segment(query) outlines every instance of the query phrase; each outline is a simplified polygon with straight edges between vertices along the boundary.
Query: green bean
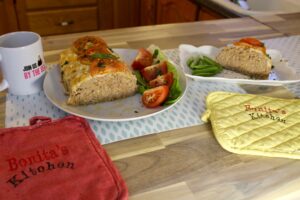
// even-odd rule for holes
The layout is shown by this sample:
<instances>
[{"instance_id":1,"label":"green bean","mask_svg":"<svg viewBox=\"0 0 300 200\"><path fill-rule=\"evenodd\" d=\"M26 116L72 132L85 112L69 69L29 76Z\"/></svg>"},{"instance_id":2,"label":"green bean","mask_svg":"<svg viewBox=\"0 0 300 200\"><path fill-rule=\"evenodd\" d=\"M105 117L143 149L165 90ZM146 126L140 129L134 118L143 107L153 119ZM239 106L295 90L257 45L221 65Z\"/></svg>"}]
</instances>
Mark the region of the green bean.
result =
<instances>
[{"instance_id":1,"label":"green bean","mask_svg":"<svg viewBox=\"0 0 300 200\"><path fill-rule=\"evenodd\" d=\"M193 64L194 59L195 58L191 57L187 60L187 65L190 66L191 66L192 62Z\"/></svg>"},{"instance_id":2,"label":"green bean","mask_svg":"<svg viewBox=\"0 0 300 200\"><path fill-rule=\"evenodd\" d=\"M196 59L194 59L190 65L191 69L192 68L197 65L198 65L198 60Z\"/></svg>"},{"instance_id":3,"label":"green bean","mask_svg":"<svg viewBox=\"0 0 300 200\"><path fill-rule=\"evenodd\" d=\"M200 76L204 76L207 77L215 75L215 73L208 72L204 73L197 73L193 72L192 75Z\"/></svg>"},{"instance_id":4,"label":"green bean","mask_svg":"<svg viewBox=\"0 0 300 200\"><path fill-rule=\"evenodd\" d=\"M212 65L219 65L219 64L210 58L206 56L203 56L203 60L208 63Z\"/></svg>"},{"instance_id":5,"label":"green bean","mask_svg":"<svg viewBox=\"0 0 300 200\"><path fill-rule=\"evenodd\" d=\"M187 60L187 64L188 66L191 70L193 75L202 76L212 76L216 74L221 72L223 68L222 66L210 58L206 56L202 56L204 57L192 57Z\"/></svg>"},{"instance_id":6,"label":"green bean","mask_svg":"<svg viewBox=\"0 0 300 200\"><path fill-rule=\"evenodd\" d=\"M196 65L192 67L189 68L194 69L196 70L197 69L203 69L211 67L210 65Z\"/></svg>"},{"instance_id":7,"label":"green bean","mask_svg":"<svg viewBox=\"0 0 300 200\"><path fill-rule=\"evenodd\" d=\"M203 69L194 70L192 71L199 72L219 72L219 68L217 67L210 67Z\"/></svg>"}]
</instances>

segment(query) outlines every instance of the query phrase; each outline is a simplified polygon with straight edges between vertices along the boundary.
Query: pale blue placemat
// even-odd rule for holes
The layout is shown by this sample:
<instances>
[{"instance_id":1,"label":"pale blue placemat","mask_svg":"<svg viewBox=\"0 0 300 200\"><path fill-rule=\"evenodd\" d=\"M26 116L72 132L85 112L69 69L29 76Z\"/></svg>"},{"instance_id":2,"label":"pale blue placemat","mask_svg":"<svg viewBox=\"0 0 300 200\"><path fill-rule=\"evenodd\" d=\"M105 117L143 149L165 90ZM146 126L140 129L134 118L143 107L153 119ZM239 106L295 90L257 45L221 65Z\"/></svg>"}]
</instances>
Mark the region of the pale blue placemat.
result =
<instances>
[{"instance_id":1,"label":"pale blue placemat","mask_svg":"<svg viewBox=\"0 0 300 200\"><path fill-rule=\"evenodd\" d=\"M101 142L103 144L154 133L197 125L204 123L199 119L205 109L205 99L208 93L214 91L227 91L231 92L246 93L241 88L234 84L226 83L219 83L200 81L194 81L188 78L188 86L186 96L176 105L172 108L160 114L143 119L125 122L104 122L88 120L97 137ZM28 120L32 117L38 115L48 116L55 119L66 116L67 114L54 106L45 96L43 92L34 95L20 96L16 96L8 94L6 100L6 112L5 127L11 127L28 125ZM300 55L300 36L293 36L273 39L264 41L268 48L272 48L279 49L282 53L284 57L288 59L290 66L294 67L300 75L300 67L299 63ZM165 50L166 55L176 63L179 64L178 49L174 49L172 50ZM300 96L300 89L299 84L290 84L285 86L297 95Z\"/></svg>"},{"instance_id":2,"label":"pale blue placemat","mask_svg":"<svg viewBox=\"0 0 300 200\"><path fill-rule=\"evenodd\" d=\"M160 114L150 117L138 120L125 122L104 122L88 120L98 139L104 144L135 137L164 131L196 125L203 123L200 119L200 115L205 111L205 97L210 92L220 90L244 93L245 92L236 85L228 84L220 84L204 82L200 83L195 81L189 80L188 83L188 88L186 94L180 102L172 108ZM6 127L11 127L28 125L28 119L37 115L47 116L54 119L66 116L67 114L54 106L46 97L44 93L42 92L34 95L21 96L17 96L9 94L7 95L6 106L6 118L5 123Z\"/></svg>"},{"instance_id":3,"label":"pale blue placemat","mask_svg":"<svg viewBox=\"0 0 300 200\"><path fill-rule=\"evenodd\" d=\"M283 58L287 60L290 67L294 68L297 74L300 75L300 36L291 36L287 37L282 37L271 39L264 40L264 42L268 48L272 49L276 49L280 50L281 54L282 54ZM300 97L300 81L299 83L291 84L284 84L285 87L297 96Z\"/></svg>"}]
</instances>

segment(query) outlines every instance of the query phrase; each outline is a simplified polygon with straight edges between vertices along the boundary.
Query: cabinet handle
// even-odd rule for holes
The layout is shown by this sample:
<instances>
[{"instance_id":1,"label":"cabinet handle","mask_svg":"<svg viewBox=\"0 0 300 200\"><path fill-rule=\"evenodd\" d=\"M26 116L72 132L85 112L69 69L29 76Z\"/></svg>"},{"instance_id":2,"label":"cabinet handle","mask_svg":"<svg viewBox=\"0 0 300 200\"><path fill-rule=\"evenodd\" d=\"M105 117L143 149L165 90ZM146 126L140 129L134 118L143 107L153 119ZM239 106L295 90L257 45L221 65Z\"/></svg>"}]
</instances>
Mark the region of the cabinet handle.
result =
<instances>
[{"instance_id":1,"label":"cabinet handle","mask_svg":"<svg viewBox=\"0 0 300 200\"><path fill-rule=\"evenodd\" d=\"M74 21L73 20L69 20L67 21L63 21L59 23L59 26L68 26L74 24Z\"/></svg>"}]
</instances>

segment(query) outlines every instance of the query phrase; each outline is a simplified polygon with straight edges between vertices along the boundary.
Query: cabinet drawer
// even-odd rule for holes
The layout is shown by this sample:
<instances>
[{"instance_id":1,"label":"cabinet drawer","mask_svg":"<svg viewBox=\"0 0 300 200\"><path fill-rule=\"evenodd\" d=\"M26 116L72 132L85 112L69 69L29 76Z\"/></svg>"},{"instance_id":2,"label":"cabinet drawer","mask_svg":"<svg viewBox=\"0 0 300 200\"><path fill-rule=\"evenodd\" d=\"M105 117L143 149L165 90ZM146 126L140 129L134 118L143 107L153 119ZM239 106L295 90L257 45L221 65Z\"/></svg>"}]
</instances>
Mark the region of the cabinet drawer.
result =
<instances>
[{"instance_id":1,"label":"cabinet drawer","mask_svg":"<svg viewBox=\"0 0 300 200\"><path fill-rule=\"evenodd\" d=\"M95 5L97 4L97 0L25 0L25 5L27 10L41 9L58 8L64 8L74 6L84 6Z\"/></svg>"},{"instance_id":2,"label":"cabinet drawer","mask_svg":"<svg viewBox=\"0 0 300 200\"><path fill-rule=\"evenodd\" d=\"M88 7L86 8L66 9L47 11L29 12L27 13L28 25L29 29L33 31L37 32L42 35L47 35L60 34L78 32L89 31L98 29L97 12L97 7Z\"/></svg>"}]
</instances>

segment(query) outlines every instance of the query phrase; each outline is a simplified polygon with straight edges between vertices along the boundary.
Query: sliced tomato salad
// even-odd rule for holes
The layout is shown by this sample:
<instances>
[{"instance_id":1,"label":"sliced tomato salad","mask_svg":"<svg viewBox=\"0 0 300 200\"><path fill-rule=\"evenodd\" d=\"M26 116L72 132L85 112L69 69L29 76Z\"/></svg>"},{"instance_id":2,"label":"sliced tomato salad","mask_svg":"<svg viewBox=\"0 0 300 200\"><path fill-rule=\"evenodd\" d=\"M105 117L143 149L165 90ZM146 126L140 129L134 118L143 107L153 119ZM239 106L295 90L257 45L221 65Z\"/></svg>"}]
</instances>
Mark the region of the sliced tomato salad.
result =
<instances>
[{"instance_id":1,"label":"sliced tomato salad","mask_svg":"<svg viewBox=\"0 0 300 200\"><path fill-rule=\"evenodd\" d=\"M138 87L138 91L142 94L142 102L145 107L149 108L153 108L157 107L161 105L166 105L174 103L181 95L181 89L179 85L177 76L176 68L171 64L167 60L165 56L161 53L159 49L155 49L153 55L145 49L140 49L135 59L132 64L132 68L136 71L134 71L137 78Z\"/></svg>"},{"instance_id":2,"label":"sliced tomato salad","mask_svg":"<svg viewBox=\"0 0 300 200\"><path fill-rule=\"evenodd\" d=\"M145 91L142 96L142 101L145 106L149 108L154 108L159 106L160 105L167 99L169 91L169 87L165 85L161 86L153 88L146 90Z\"/></svg>"}]
</instances>

